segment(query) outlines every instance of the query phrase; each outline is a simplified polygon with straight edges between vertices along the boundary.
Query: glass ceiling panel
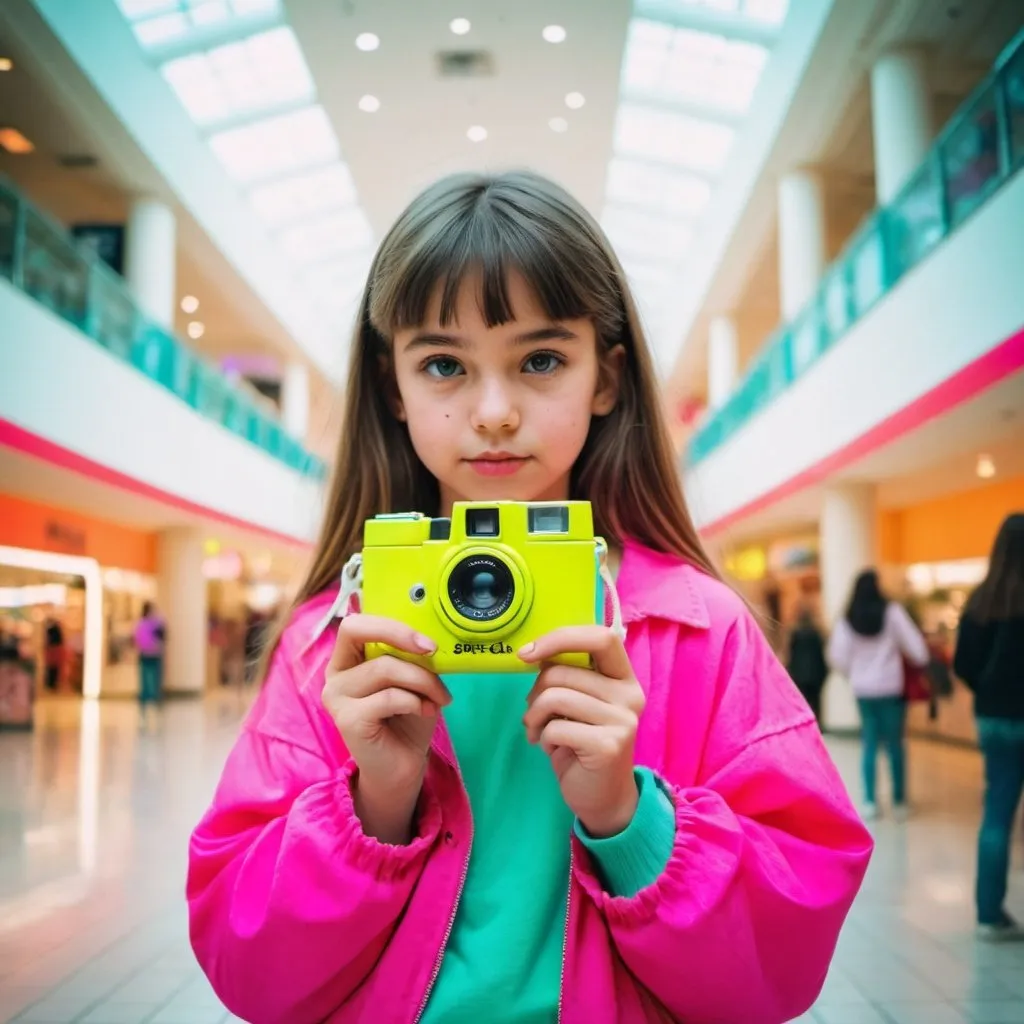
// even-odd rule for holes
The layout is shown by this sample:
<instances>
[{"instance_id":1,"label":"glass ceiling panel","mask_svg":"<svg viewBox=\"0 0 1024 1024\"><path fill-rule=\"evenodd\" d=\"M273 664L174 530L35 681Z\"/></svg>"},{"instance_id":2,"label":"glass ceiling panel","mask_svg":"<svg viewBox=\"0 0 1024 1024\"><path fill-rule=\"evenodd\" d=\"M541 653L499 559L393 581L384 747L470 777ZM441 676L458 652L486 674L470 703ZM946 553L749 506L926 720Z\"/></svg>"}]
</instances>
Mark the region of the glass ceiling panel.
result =
<instances>
[{"instance_id":1,"label":"glass ceiling panel","mask_svg":"<svg viewBox=\"0 0 1024 1024\"><path fill-rule=\"evenodd\" d=\"M229 26L236 21L241 28L245 22L257 17L273 17L282 13L282 0L116 0L123 15L131 24L139 43L147 49L185 41L191 35L200 34L218 26Z\"/></svg>"},{"instance_id":2,"label":"glass ceiling panel","mask_svg":"<svg viewBox=\"0 0 1024 1024\"><path fill-rule=\"evenodd\" d=\"M705 179L679 171L617 157L610 160L606 188L607 202L659 208L673 215L692 217L702 212L710 198L711 186Z\"/></svg>"},{"instance_id":3,"label":"glass ceiling panel","mask_svg":"<svg viewBox=\"0 0 1024 1024\"><path fill-rule=\"evenodd\" d=\"M280 241L286 254L297 263L312 263L368 247L373 241L372 229L362 209L354 206L337 212L329 216L290 229L280 234Z\"/></svg>"},{"instance_id":4,"label":"glass ceiling panel","mask_svg":"<svg viewBox=\"0 0 1024 1024\"><path fill-rule=\"evenodd\" d=\"M250 201L259 216L272 228L286 224L294 224L321 212L356 203L358 198L354 182L348 169L342 162L257 187L249 195Z\"/></svg>"},{"instance_id":5,"label":"glass ceiling panel","mask_svg":"<svg viewBox=\"0 0 1024 1024\"><path fill-rule=\"evenodd\" d=\"M667 262L677 259L685 252L692 235L692 229L684 222L666 220L664 216L608 205L601 222L616 251L623 254L638 253L644 254L648 259L663 259Z\"/></svg>"},{"instance_id":6,"label":"glass ceiling panel","mask_svg":"<svg viewBox=\"0 0 1024 1024\"><path fill-rule=\"evenodd\" d=\"M679 113L647 107L637 103L627 102L620 104L615 131L615 150L620 153L701 171L716 172L722 168L736 133L731 127Z\"/></svg>"},{"instance_id":7,"label":"glass ceiling panel","mask_svg":"<svg viewBox=\"0 0 1024 1024\"><path fill-rule=\"evenodd\" d=\"M662 6L683 15L696 9L713 13L741 17L767 25L781 25L785 19L790 0L662 0Z\"/></svg>"},{"instance_id":8,"label":"glass ceiling panel","mask_svg":"<svg viewBox=\"0 0 1024 1024\"><path fill-rule=\"evenodd\" d=\"M255 182L320 164L326 164L339 158L339 146L323 108L317 104L298 111L271 117L212 135L208 140L210 147L232 177L243 183Z\"/></svg>"},{"instance_id":9,"label":"glass ceiling panel","mask_svg":"<svg viewBox=\"0 0 1024 1024\"><path fill-rule=\"evenodd\" d=\"M311 101L315 95L315 85L292 28L282 26L231 43L169 61L162 66L161 71L194 121L204 127L229 119L254 114L259 111L291 102Z\"/></svg>"}]
</instances>

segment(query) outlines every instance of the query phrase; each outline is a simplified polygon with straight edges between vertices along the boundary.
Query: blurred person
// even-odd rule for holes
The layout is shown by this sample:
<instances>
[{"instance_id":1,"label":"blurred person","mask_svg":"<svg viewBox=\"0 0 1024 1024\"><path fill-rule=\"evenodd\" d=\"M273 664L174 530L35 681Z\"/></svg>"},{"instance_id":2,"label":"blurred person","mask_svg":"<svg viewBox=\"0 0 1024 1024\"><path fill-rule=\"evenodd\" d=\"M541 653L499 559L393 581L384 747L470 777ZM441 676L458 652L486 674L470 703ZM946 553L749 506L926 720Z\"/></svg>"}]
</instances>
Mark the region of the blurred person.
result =
<instances>
[{"instance_id":1,"label":"blurred person","mask_svg":"<svg viewBox=\"0 0 1024 1024\"><path fill-rule=\"evenodd\" d=\"M152 601L146 601L143 606L142 615L135 628L135 645L138 653L140 673L139 703L140 707L140 723L145 726L147 719L147 709L152 708L154 712L161 702L166 634L166 625Z\"/></svg>"},{"instance_id":2,"label":"blurred person","mask_svg":"<svg viewBox=\"0 0 1024 1024\"><path fill-rule=\"evenodd\" d=\"M631 1022L676 1020L779 1024L805 1011L816 997L873 848L807 709L745 606L716 576L685 507L653 369L627 281L598 225L570 195L538 175L450 176L418 196L381 243L360 303L339 453L318 550L282 634L268 641L262 691L228 760L211 806L192 834L187 888L192 946L215 991L234 1013L252 1022L487 1021ZM362 544L363 522L379 513L409 510L445 517L459 500L591 500L598 532L608 539L628 633L598 623L555 630L520 648L521 674L433 674L422 664L386 656L366 661L363 645L380 641L423 659L438 643L398 621L352 613L336 582ZM587 652L591 667L552 664L553 656Z\"/></svg>"},{"instance_id":3,"label":"blurred person","mask_svg":"<svg viewBox=\"0 0 1024 1024\"><path fill-rule=\"evenodd\" d=\"M991 940L1024 940L1024 930L1005 910L1011 839L1016 812L1024 789L1024 513L1016 513L1004 520L993 546L987 575L969 598L961 618L953 664L956 675L973 691L979 741L984 757L986 784L983 817L979 835L976 898L979 937Z\"/></svg>"},{"instance_id":4,"label":"blurred person","mask_svg":"<svg viewBox=\"0 0 1024 1024\"><path fill-rule=\"evenodd\" d=\"M821 701L822 693L829 671L825 655L825 639L810 607L804 603L798 610L797 619L790 633L787 666L788 672L813 712L820 729L822 724L821 711Z\"/></svg>"},{"instance_id":5,"label":"blurred person","mask_svg":"<svg viewBox=\"0 0 1024 1024\"><path fill-rule=\"evenodd\" d=\"M863 736L862 765L865 819L872 820L879 816L876 786L878 747L883 744L888 755L892 778L893 812L898 821L907 816L905 733L906 702L904 658L912 668L922 668L928 664L929 652L924 638L905 608L882 593L876 570L866 570L857 577L845 615L836 624L828 645L827 654L829 664L847 678L856 697L861 715Z\"/></svg>"},{"instance_id":6,"label":"blurred person","mask_svg":"<svg viewBox=\"0 0 1024 1024\"><path fill-rule=\"evenodd\" d=\"M59 621L51 616L46 623L44 643L45 688L53 694L59 690L65 658L65 643L63 630Z\"/></svg>"}]
</instances>

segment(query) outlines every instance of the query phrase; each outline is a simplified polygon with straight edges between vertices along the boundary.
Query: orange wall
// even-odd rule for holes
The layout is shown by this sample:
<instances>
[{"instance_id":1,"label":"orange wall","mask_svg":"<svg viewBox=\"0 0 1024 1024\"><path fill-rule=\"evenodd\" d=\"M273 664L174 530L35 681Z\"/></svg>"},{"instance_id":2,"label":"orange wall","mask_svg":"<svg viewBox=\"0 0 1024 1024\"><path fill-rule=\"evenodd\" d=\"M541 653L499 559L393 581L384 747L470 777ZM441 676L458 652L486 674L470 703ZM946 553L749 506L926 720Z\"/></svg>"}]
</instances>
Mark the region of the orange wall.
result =
<instances>
[{"instance_id":1,"label":"orange wall","mask_svg":"<svg viewBox=\"0 0 1024 1024\"><path fill-rule=\"evenodd\" d=\"M91 557L104 566L149 573L156 572L156 536L70 511L0 494L0 545Z\"/></svg>"},{"instance_id":2,"label":"orange wall","mask_svg":"<svg viewBox=\"0 0 1024 1024\"><path fill-rule=\"evenodd\" d=\"M887 510L880 515L879 538L882 562L895 564L907 564L988 556L1001 521L1010 513L1024 511L1024 477L1018 477L898 510Z\"/></svg>"}]
</instances>

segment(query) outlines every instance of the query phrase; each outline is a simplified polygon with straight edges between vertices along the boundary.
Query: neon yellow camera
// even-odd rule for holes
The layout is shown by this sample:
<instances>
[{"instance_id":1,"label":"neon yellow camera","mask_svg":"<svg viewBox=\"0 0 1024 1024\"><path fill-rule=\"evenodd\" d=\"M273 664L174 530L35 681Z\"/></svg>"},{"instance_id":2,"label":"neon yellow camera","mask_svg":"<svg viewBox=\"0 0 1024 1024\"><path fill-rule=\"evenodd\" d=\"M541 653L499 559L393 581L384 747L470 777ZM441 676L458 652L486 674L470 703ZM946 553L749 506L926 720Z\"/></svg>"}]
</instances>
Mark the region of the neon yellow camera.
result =
<instances>
[{"instance_id":1,"label":"neon yellow camera","mask_svg":"<svg viewBox=\"0 0 1024 1024\"><path fill-rule=\"evenodd\" d=\"M367 644L367 658L389 654L424 665L437 673L503 673L529 671L516 653L522 646L561 626L604 623L604 588L599 570L607 549L603 540L594 536L591 504L585 501L535 502L455 502L451 518L430 518L418 513L381 515L366 522L362 558L362 612L399 620L437 641L438 649L431 657L416 657L382 644ZM568 654L555 659L569 664L588 665L587 654Z\"/></svg>"}]
</instances>

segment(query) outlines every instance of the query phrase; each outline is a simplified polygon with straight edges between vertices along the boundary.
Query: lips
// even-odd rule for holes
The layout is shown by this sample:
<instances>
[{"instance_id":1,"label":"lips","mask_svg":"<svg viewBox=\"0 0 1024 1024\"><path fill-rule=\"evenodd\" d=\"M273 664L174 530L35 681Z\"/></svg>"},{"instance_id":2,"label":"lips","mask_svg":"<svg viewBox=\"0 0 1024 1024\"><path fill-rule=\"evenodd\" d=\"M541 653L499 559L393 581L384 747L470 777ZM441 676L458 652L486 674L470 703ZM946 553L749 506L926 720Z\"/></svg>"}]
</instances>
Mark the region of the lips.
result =
<instances>
[{"instance_id":1,"label":"lips","mask_svg":"<svg viewBox=\"0 0 1024 1024\"><path fill-rule=\"evenodd\" d=\"M510 475L516 472L529 461L529 456L518 456L513 453L502 451L497 452L485 452L466 461L481 475L498 476Z\"/></svg>"}]
</instances>

